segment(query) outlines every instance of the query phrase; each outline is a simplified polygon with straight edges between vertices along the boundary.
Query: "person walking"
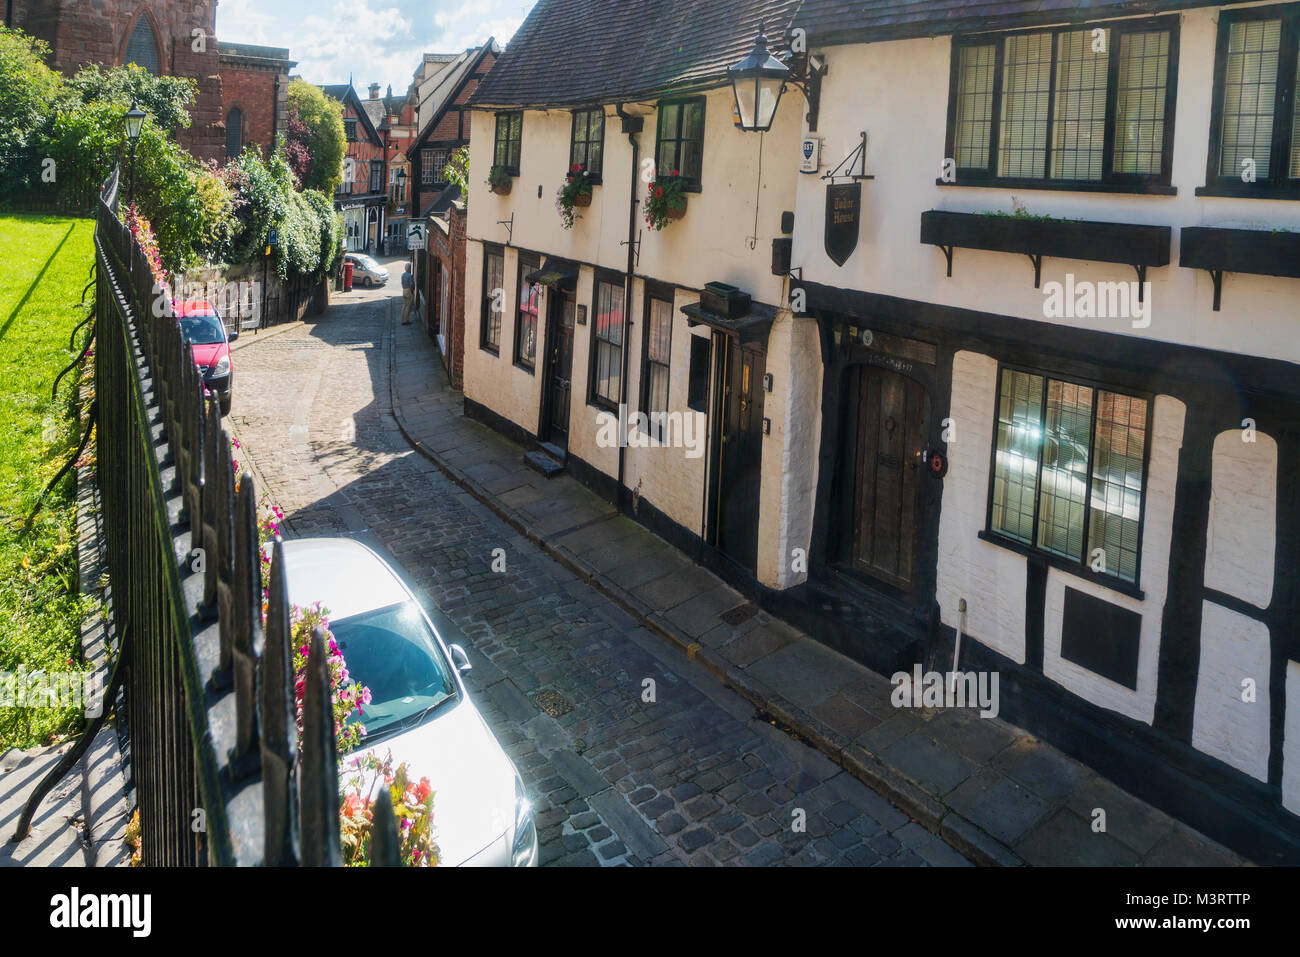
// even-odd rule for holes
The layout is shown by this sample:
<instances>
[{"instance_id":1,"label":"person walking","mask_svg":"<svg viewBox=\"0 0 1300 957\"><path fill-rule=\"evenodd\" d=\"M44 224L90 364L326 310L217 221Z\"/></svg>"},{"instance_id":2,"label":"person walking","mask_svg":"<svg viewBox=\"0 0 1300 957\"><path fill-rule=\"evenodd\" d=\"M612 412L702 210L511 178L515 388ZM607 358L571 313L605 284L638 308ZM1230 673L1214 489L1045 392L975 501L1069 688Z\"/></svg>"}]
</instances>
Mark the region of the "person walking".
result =
<instances>
[{"instance_id":1,"label":"person walking","mask_svg":"<svg viewBox=\"0 0 1300 957\"><path fill-rule=\"evenodd\" d=\"M408 261L401 278L403 301L401 325L411 325L410 314L414 304L415 282L410 263Z\"/></svg>"}]
</instances>

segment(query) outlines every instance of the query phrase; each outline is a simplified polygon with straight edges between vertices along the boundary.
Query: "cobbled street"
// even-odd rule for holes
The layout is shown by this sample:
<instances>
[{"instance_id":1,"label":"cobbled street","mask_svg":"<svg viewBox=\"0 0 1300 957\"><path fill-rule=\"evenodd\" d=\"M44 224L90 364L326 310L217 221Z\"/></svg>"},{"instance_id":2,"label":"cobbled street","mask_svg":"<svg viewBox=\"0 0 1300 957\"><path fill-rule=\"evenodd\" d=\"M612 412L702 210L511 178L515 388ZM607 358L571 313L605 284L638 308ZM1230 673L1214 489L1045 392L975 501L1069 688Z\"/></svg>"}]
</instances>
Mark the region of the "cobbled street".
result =
<instances>
[{"instance_id":1,"label":"cobbled street","mask_svg":"<svg viewBox=\"0 0 1300 957\"><path fill-rule=\"evenodd\" d=\"M966 863L952 849L817 751L758 718L752 706L667 645L472 498L405 442L391 415L388 354L401 261L392 261L388 288L333 295L329 313L319 322L244 336L234 357L234 402L229 424L241 444L240 464L254 469L260 495L283 508L291 537L353 535L397 560L449 641L464 644L474 666L467 679L476 702L523 776L536 807L543 865L777 864L908 865ZM494 549L505 549L506 571L492 571ZM644 700L650 678L654 701Z\"/></svg>"}]
</instances>

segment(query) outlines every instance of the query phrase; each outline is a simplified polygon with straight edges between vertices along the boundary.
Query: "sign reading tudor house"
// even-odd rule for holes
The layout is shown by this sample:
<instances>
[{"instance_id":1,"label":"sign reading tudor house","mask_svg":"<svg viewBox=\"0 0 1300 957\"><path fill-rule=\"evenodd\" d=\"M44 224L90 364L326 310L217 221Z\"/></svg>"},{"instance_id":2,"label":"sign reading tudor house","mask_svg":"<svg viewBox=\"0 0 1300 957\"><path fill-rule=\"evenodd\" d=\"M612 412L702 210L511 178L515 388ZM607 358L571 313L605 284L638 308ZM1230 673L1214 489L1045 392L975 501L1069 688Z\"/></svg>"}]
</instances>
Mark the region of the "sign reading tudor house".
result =
<instances>
[{"instance_id":1,"label":"sign reading tudor house","mask_svg":"<svg viewBox=\"0 0 1300 957\"><path fill-rule=\"evenodd\" d=\"M825 247L828 257L838 266L843 266L856 247L860 228L861 198L861 182L827 186L825 222Z\"/></svg>"}]
</instances>

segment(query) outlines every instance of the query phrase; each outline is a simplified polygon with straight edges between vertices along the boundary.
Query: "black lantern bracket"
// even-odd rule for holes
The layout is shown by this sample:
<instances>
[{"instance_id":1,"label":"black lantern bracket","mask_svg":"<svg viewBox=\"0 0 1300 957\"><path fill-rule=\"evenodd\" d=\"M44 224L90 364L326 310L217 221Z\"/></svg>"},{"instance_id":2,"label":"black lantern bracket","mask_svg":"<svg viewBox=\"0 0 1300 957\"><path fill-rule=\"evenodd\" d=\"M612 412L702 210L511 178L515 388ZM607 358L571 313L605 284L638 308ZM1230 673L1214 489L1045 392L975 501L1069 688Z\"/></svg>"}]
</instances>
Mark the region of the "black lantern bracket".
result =
<instances>
[{"instance_id":1,"label":"black lantern bracket","mask_svg":"<svg viewBox=\"0 0 1300 957\"><path fill-rule=\"evenodd\" d=\"M867 140L867 131L860 131L860 143L838 164L828 172L822 175L820 179L833 181L838 177L846 177L855 181L870 180L876 179L874 175L866 173L865 168ZM859 161L861 165L860 172L848 172L842 173L839 171L845 168L852 170Z\"/></svg>"},{"instance_id":2,"label":"black lantern bracket","mask_svg":"<svg viewBox=\"0 0 1300 957\"><path fill-rule=\"evenodd\" d=\"M507 243L508 245L512 244L513 229L514 221L514 212L513 212L508 220L497 221L497 225L501 225L506 227L508 235Z\"/></svg>"},{"instance_id":3,"label":"black lantern bracket","mask_svg":"<svg viewBox=\"0 0 1300 957\"><path fill-rule=\"evenodd\" d=\"M791 76L785 81L785 85L793 85L803 93L808 106L806 117L809 132L817 132L820 104L822 78L828 74L829 65L806 53L792 55L791 62Z\"/></svg>"}]
</instances>

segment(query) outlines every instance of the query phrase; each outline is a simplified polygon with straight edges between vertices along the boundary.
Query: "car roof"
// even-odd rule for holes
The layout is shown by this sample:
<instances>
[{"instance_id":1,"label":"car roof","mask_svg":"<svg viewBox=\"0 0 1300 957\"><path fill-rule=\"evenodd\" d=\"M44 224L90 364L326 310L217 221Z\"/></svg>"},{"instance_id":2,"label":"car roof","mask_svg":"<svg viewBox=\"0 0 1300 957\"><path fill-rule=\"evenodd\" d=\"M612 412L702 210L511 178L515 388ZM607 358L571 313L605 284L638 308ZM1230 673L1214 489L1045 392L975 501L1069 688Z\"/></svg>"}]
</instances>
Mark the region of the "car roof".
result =
<instances>
[{"instance_id":1,"label":"car roof","mask_svg":"<svg viewBox=\"0 0 1300 957\"><path fill-rule=\"evenodd\" d=\"M185 300L174 304L174 312L178 317L219 316L217 310L207 300Z\"/></svg>"},{"instance_id":2,"label":"car roof","mask_svg":"<svg viewBox=\"0 0 1300 957\"><path fill-rule=\"evenodd\" d=\"M320 603L328 609L330 618L337 620L409 600L410 596L392 569L373 551L355 540L344 538L308 538L283 541L289 599L292 604L305 607Z\"/></svg>"}]
</instances>

